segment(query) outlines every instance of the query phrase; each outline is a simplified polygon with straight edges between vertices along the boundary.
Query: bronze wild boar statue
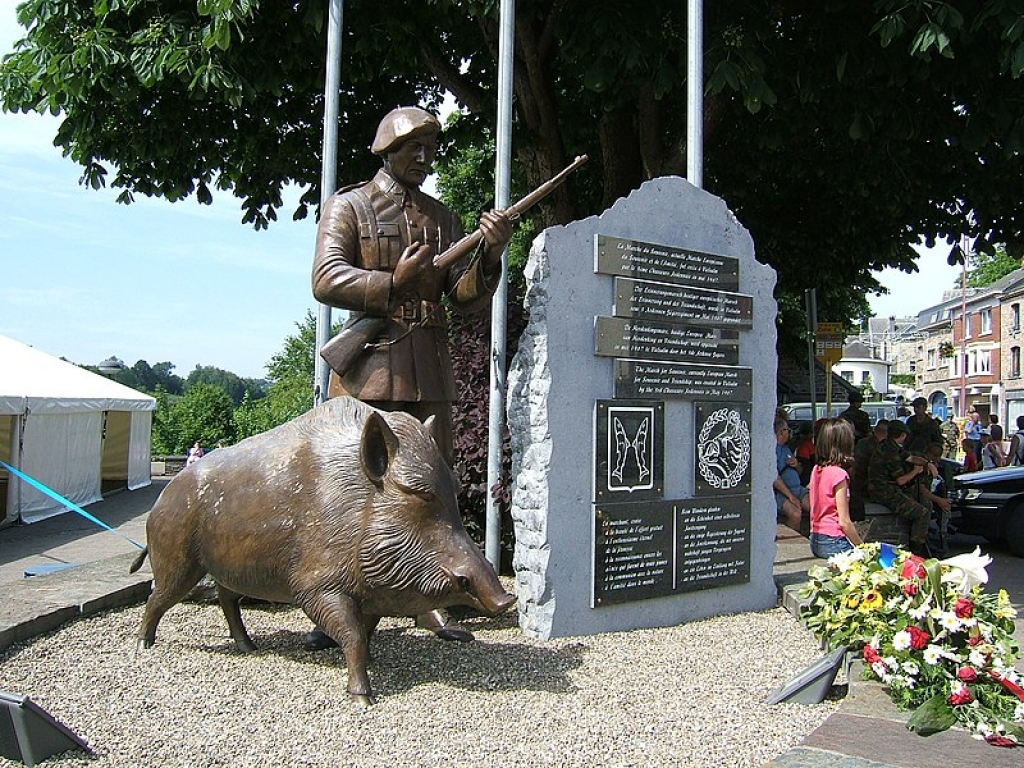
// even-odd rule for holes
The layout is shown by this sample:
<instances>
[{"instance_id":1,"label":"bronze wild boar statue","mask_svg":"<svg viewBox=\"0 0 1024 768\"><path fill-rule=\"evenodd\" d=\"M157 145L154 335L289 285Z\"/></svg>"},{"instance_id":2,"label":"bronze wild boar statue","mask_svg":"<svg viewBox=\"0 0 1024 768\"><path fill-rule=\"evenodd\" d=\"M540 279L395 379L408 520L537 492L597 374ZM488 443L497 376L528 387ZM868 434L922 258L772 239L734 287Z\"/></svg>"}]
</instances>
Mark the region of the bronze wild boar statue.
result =
<instances>
[{"instance_id":1,"label":"bronze wild boar statue","mask_svg":"<svg viewBox=\"0 0 1024 768\"><path fill-rule=\"evenodd\" d=\"M349 695L364 705L373 702L367 668L370 637L382 616L412 616L455 604L468 605L494 615L515 603L464 529L457 508L456 481L426 426L404 412L384 413L351 398L336 398L277 428L213 452L177 475L162 492L147 520L147 547L131 567L134 573L149 554L155 582L138 634L140 648L153 645L159 619L208 573L218 584L218 599L237 649L247 652L256 648L243 625L238 601L244 596L295 604L341 645L347 662Z\"/></svg>"}]
</instances>

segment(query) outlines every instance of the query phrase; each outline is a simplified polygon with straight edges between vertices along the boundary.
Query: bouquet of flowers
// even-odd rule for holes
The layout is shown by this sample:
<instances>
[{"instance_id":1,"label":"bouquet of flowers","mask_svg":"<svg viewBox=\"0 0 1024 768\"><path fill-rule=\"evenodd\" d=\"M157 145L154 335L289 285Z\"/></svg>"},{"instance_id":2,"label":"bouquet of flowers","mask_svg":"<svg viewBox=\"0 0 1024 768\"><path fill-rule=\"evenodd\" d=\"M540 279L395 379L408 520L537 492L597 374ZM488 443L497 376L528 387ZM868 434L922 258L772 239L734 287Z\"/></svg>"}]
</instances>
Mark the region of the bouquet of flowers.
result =
<instances>
[{"instance_id":1,"label":"bouquet of flowers","mask_svg":"<svg viewBox=\"0 0 1024 768\"><path fill-rule=\"evenodd\" d=\"M988 578L985 570L991 559L979 551L943 560L923 559L886 544L868 543L829 559L827 565L809 569L809 583L801 590L802 616L810 630L831 649L844 646L862 653L866 666L864 675L881 679L896 706L913 712L907 727L925 736L959 724L993 745L1012 747L1024 742L1024 677L1013 668L1019 649L1013 637L1015 611L1005 590L990 595L982 589Z\"/></svg>"}]
</instances>

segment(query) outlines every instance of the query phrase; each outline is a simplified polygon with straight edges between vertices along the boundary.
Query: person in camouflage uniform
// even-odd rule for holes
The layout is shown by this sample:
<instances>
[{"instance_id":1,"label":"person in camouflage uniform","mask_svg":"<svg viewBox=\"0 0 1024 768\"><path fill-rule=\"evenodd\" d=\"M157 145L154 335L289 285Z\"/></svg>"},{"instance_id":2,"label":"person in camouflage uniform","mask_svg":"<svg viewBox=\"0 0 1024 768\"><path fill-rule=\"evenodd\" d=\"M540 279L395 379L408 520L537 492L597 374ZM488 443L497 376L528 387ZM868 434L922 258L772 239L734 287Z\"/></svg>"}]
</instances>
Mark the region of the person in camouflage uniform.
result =
<instances>
[{"instance_id":1,"label":"person in camouflage uniform","mask_svg":"<svg viewBox=\"0 0 1024 768\"><path fill-rule=\"evenodd\" d=\"M928 401L923 397L914 398L912 403L913 415L907 419L906 423L908 431L908 437L904 447L909 452L923 455L932 443L943 443L943 437L939 424L928 412Z\"/></svg>"},{"instance_id":2,"label":"person in camouflage uniform","mask_svg":"<svg viewBox=\"0 0 1024 768\"><path fill-rule=\"evenodd\" d=\"M944 458L955 459L960 447L961 440L959 427L955 421L953 413L951 411L947 416L946 420L940 425L940 431L942 435L944 448Z\"/></svg>"},{"instance_id":3,"label":"person in camouflage uniform","mask_svg":"<svg viewBox=\"0 0 1024 768\"><path fill-rule=\"evenodd\" d=\"M902 446L907 436L906 424L895 420L888 423L888 436L879 446L877 451L871 458L868 471L868 500L885 506L898 516L910 522L910 551L924 557L930 557L927 541L931 510L911 495L915 490L914 481L926 468L920 464L913 464L908 470Z\"/></svg>"},{"instance_id":4,"label":"person in camouflage uniform","mask_svg":"<svg viewBox=\"0 0 1024 768\"><path fill-rule=\"evenodd\" d=\"M864 401L863 395L858 391L851 391L848 396L849 405L848 408L840 413L839 417L849 422L853 425L855 432L855 439L860 440L870 436L872 431L870 418L866 412L862 410L860 406Z\"/></svg>"},{"instance_id":5,"label":"person in camouflage uniform","mask_svg":"<svg viewBox=\"0 0 1024 768\"><path fill-rule=\"evenodd\" d=\"M850 474L850 519L857 522L866 520L864 502L867 496L868 472L871 458L877 451L881 443L886 439L888 421L882 418L875 426L871 435L856 442L854 453L854 461Z\"/></svg>"}]
</instances>

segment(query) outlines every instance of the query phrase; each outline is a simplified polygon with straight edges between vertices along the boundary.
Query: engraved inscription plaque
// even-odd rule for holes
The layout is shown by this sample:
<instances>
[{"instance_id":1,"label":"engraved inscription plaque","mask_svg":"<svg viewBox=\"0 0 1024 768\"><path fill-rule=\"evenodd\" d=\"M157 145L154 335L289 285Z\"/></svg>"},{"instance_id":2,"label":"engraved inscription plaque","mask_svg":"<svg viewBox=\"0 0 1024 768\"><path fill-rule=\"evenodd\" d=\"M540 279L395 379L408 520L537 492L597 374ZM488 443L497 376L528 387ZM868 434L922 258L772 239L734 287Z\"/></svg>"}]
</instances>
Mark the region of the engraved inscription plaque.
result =
<instances>
[{"instance_id":1,"label":"engraved inscription plaque","mask_svg":"<svg viewBox=\"0 0 1024 768\"><path fill-rule=\"evenodd\" d=\"M739 332L731 330L710 329L646 320L637 320L600 316L595 318L595 354L601 356L677 362L700 362L713 365L735 365L738 361Z\"/></svg>"},{"instance_id":2,"label":"engraved inscription plaque","mask_svg":"<svg viewBox=\"0 0 1024 768\"><path fill-rule=\"evenodd\" d=\"M739 287L739 259L653 243L595 235L595 269L597 273L616 276L633 277L735 292Z\"/></svg>"},{"instance_id":3,"label":"engraved inscription plaque","mask_svg":"<svg viewBox=\"0 0 1024 768\"><path fill-rule=\"evenodd\" d=\"M593 607L602 606L748 582L750 578L750 548L751 496L732 496L713 499L672 500L595 505Z\"/></svg>"},{"instance_id":4,"label":"engraved inscription plaque","mask_svg":"<svg viewBox=\"0 0 1024 768\"><path fill-rule=\"evenodd\" d=\"M620 398L677 398L734 401L749 400L752 395L752 372L750 368L641 361L617 359L614 364L615 384L615 397Z\"/></svg>"},{"instance_id":5,"label":"engraved inscription plaque","mask_svg":"<svg viewBox=\"0 0 1024 768\"><path fill-rule=\"evenodd\" d=\"M660 498L664 491L664 403L651 401L629 400L600 400L596 403L595 426L595 479L594 500L604 502Z\"/></svg>"},{"instance_id":6,"label":"engraved inscription plaque","mask_svg":"<svg viewBox=\"0 0 1024 768\"><path fill-rule=\"evenodd\" d=\"M614 316L665 320L671 322L717 327L748 329L752 327L753 297L748 295L680 286L626 278L615 278Z\"/></svg>"},{"instance_id":7,"label":"engraved inscription plaque","mask_svg":"<svg viewBox=\"0 0 1024 768\"><path fill-rule=\"evenodd\" d=\"M652 598L672 593L674 545L673 532L673 508L671 504L655 503L632 503L600 505L595 508L595 532L593 606L599 606Z\"/></svg>"},{"instance_id":8,"label":"engraved inscription plaque","mask_svg":"<svg viewBox=\"0 0 1024 768\"><path fill-rule=\"evenodd\" d=\"M749 495L703 500L689 500L676 505L677 549L677 591L689 591L747 582L750 577L750 529L751 501Z\"/></svg>"}]
</instances>

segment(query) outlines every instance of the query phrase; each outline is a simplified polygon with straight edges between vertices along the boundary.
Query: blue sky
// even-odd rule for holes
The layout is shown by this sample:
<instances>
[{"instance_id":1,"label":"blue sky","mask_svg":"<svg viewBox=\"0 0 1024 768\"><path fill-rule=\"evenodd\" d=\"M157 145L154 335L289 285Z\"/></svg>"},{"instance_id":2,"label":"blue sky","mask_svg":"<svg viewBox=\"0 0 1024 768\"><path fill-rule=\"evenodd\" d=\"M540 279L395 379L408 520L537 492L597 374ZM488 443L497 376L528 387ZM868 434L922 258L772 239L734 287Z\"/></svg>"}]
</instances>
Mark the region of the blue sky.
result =
<instances>
[{"instance_id":1,"label":"blue sky","mask_svg":"<svg viewBox=\"0 0 1024 768\"><path fill-rule=\"evenodd\" d=\"M79 186L80 168L52 145L57 117L0 113L0 318L0 333L76 363L94 364L113 354L131 365L142 358L151 364L169 360L184 377L197 365L213 365L247 377L263 377L265 364L309 311L317 312L310 291L310 269L315 237L315 220L290 221L294 205L287 200L271 229L257 232L242 223L238 200L221 193L210 207L199 205L193 198L177 203L139 197L129 207L114 202L118 189L96 191ZM894 294L871 299L878 315L914 313L941 299L942 291L952 287L959 272L945 265L946 246L922 256L919 274L911 276L888 269L880 277ZM0 0L0 54L9 52L23 31L15 22L15 0Z\"/></svg>"}]
</instances>

